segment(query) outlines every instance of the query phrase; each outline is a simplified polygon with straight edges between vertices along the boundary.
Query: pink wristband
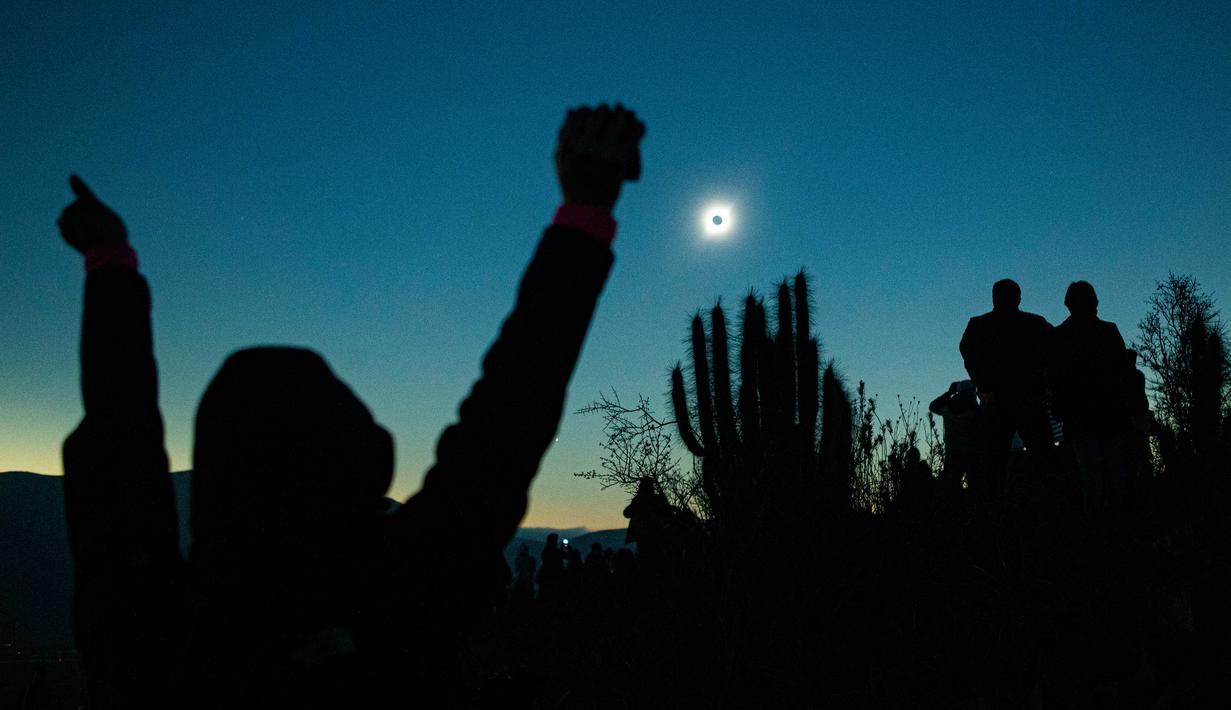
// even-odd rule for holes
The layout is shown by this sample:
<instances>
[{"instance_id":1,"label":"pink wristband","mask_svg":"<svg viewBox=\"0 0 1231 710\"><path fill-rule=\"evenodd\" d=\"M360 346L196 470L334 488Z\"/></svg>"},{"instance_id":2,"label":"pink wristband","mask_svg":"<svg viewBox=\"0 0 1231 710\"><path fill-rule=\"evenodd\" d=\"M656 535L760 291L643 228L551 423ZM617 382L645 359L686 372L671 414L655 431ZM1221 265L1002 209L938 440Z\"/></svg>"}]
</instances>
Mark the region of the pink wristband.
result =
<instances>
[{"instance_id":1,"label":"pink wristband","mask_svg":"<svg viewBox=\"0 0 1231 710\"><path fill-rule=\"evenodd\" d=\"M138 261L136 252L128 244L119 243L96 246L85 253L85 272L90 273L100 268L113 266L134 270L138 270Z\"/></svg>"},{"instance_id":2,"label":"pink wristband","mask_svg":"<svg viewBox=\"0 0 1231 710\"><path fill-rule=\"evenodd\" d=\"M604 244L609 246L614 239L617 223L607 212L599 208L584 205L564 204L559 207L553 220L553 225L566 226L582 230Z\"/></svg>"}]
</instances>

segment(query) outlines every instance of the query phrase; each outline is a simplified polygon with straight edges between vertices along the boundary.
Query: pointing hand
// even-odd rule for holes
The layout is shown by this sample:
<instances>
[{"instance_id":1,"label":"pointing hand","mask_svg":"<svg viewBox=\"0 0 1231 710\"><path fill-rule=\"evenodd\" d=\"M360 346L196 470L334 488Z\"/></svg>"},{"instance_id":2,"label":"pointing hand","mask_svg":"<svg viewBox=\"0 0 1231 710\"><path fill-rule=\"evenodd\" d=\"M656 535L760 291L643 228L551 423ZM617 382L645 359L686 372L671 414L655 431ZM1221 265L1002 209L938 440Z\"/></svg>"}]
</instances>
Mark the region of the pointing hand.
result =
<instances>
[{"instance_id":1,"label":"pointing hand","mask_svg":"<svg viewBox=\"0 0 1231 710\"><path fill-rule=\"evenodd\" d=\"M72 247L83 254L98 246L127 243L127 232L122 220L115 212L102 203L98 199L81 178L73 174L68 181L77 199L66 207L57 221L62 237Z\"/></svg>"}]
</instances>

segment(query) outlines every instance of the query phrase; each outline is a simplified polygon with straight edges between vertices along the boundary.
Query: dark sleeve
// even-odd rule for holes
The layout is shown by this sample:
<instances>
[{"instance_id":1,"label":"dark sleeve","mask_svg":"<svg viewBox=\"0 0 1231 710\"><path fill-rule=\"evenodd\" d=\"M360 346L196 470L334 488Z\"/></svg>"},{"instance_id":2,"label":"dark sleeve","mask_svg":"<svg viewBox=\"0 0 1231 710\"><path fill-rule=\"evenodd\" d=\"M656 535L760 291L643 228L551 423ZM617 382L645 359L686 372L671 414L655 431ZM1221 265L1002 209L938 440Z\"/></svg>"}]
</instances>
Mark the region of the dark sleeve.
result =
<instances>
[{"instance_id":1,"label":"dark sleeve","mask_svg":"<svg viewBox=\"0 0 1231 710\"><path fill-rule=\"evenodd\" d=\"M467 569L478 569L482 561L504 548L525 513L528 487L560 423L567 388L598 299L613 260L610 249L580 230L555 225L546 231L521 281L516 304L483 360L481 376L460 406L458 421L445 429L437 443L436 459L420 491L396 512L392 533L439 579L468 584ZM427 543L443 535L450 537L448 548Z\"/></svg>"},{"instance_id":2,"label":"dark sleeve","mask_svg":"<svg viewBox=\"0 0 1231 710\"><path fill-rule=\"evenodd\" d=\"M1045 380L1045 385L1054 389L1056 385L1058 369L1062 367L1062 356L1063 346L1059 329L1050 323L1045 318L1039 317L1040 347L1039 357L1043 363Z\"/></svg>"},{"instance_id":3,"label":"dark sleeve","mask_svg":"<svg viewBox=\"0 0 1231 710\"><path fill-rule=\"evenodd\" d=\"M1071 367L1071 349L1065 324L1052 329L1048 342L1047 367L1047 381L1052 390L1051 409L1054 416L1061 417L1066 415L1072 386Z\"/></svg>"},{"instance_id":4,"label":"dark sleeve","mask_svg":"<svg viewBox=\"0 0 1231 710\"><path fill-rule=\"evenodd\" d=\"M87 276L81 344L81 384L86 416L65 441L63 452L67 524L75 571L74 598L74 630L93 696L100 703L127 703L157 684L155 662L171 640L168 622L174 617L180 566L174 501L163 442L163 426L157 403L157 376L152 347L149 291L143 278L133 270L113 267L100 269Z\"/></svg>"},{"instance_id":5,"label":"dark sleeve","mask_svg":"<svg viewBox=\"0 0 1231 710\"><path fill-rule=\"evenodd\" d=\"M964 360L965 367L972 381L976 387L981 389L984 384L984 374L981 367L979 333L979 324L973 317L968 323L960 342L959 348Z\"/></svg>"},{"instance_id":6,"label":"dark sleeve","mask_svg":"<svg viewBox=\"0 0 1231 710\"><path fill-rule=\"evenodd\" d=\"M1113 361L1119 363L1126 362L1125 358L1125 354L1127 347L1122 335L1115 324L1109 322L1107 330L1108 332L1108 345L1109 349L1117 359Z\"/></svg>"}]
</instances>

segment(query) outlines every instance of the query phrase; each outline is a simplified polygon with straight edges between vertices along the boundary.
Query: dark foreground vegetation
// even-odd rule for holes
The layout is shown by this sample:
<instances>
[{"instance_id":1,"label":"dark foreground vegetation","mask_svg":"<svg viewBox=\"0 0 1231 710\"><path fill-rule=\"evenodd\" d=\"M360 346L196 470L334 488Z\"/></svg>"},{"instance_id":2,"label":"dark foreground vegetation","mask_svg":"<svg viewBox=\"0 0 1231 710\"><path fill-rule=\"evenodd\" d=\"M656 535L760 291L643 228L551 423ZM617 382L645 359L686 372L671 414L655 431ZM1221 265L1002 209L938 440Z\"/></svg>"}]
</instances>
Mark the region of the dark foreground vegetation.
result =
<instances>
[{"instance_id":1,"label":"dark foreground vegetation","mask_svg":"<svg viewBox=\"0 0 1231 710\"><path fill-rule=\"evenodd\" d=\"M784 538L776 525L748 531L734 549L720 549L704 526L691 536L675 531L653 555L643 553L630 581L615 576L538 601L532 610L489 618L474 649L484 674L511 675L491 687L520 687L526 694L521 703L506 702L489 707L953 707L957 708L1222 707L1231 673L1227 603L1231 590L1228 525L1211 496L1205 511L1188 506L1183 489L1162 478L1134 481L1131 510L1097 521L1082 514L1073 470L1064 469L1047 478L1012 475L1003 502L982 505L964 490L936 490L913 509L854 513L841 521L818 519L804 537Z\"/></svg>"},{"instance_id":2,"label":"dark foreground vegetation","mask_svg":"<svg viewBox=\"0 0 1231 710\"><path fill-rule=\"evenodd\" d=\"M830 365L822 367L808 327L808 288L803 276L777 290L776 328L767 327L764 303L751 295L744 304L736 366L729 364L726 316L720 307L692 322L691 382L680 367L673 374L674 422L658 419L645 399L628 408L613 394L583 411L603 414L608 430L602 469L578 474L633 491L629 534L641 547L635 574L592 579L561 595L549 588L531 611L497 618L485 628L492 660L527 696L491 707L538 707L1147 708L1225 707L1231 675L1231 592L1226 365L1216 313L1191 280L1176 276L1161 284L1142 328L1147 363L1166 361L1174 371L1154 369L1158 420L1116 434L1125 466L1123 495L1113 509L1092 509L1079 463L1061 425L1046 457L1018 449L1009 455L1001 487L980 485L992 460L953 426L942 444L934 421L909 404L887 422L860 388L854 404ZM696 464L682 469L670 449L675 428ZM1146 394L1138 372L1126 381Z\"/></svg>"}]
</instances>

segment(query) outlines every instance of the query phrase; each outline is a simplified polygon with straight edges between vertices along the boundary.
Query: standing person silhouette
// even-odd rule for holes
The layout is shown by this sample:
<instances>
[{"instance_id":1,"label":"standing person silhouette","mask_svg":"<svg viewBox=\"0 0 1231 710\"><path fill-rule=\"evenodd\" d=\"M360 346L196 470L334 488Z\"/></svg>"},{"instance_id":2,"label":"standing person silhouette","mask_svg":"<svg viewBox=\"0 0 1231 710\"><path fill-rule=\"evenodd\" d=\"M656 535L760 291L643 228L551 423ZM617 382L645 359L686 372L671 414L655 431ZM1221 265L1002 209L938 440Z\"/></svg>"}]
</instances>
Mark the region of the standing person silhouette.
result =
<instances>
[{"instance_id":1,"label":"standing person silhouette","mask_svg":"<svg viewBox=\"0 0 1231 710\"><path fill-rule=\"evenodd\" d=\"M1133 392L1133 373L1137 372L1117 325L1097 318L1098 298L1092 285L1085 281L1076 281L1067 288L1064 302L1071 315L1056 328L1057 342L1053 379L1055 411L1064 423L1065 437L1069 439L1080 473L1086 513L1113 513L1121 510L1130 467L1129 450L1133 413L1141 406L1136 400L1143 397L1143 387Z\"/></svg>"},{"instance_id":2,"label":"standing person silhouette","mask_svg":"<svg viewBox=\"0 0 1231 710\"><path fill-rule=\"evenodd\" d=\"M541 555L541 564L538 572L539 598L545 602L554 601L557 596L558 588L564 571L565 551L559 546L559 534L551 533L546 538Z\"/></svg>"},{"instance_id":3,"label":"standing person silhouette","mask_svg":"<svg viewBox=\"0 0 1231 710\"><path fill-rule=\"evenodd\" d=\"M86 673L90 707L215 707L236 705L307 708L449 705L448 691L460 693L450 651L489 598L492 564L525 513L528 488L559 425L568 384L613 259L610 246L617 225L610 215L624 181L638 179L643 125L630 110L605 106L568 111L554 156L564 200L523 275L515 305L483 360L482 374L437 443L436 458L420 490L393 514L384 514L383 498L394 473L393 439L317 353L299 348L267 347L242 350L228 357L202 397L196 416L191 523L194 544L186 564L179 554L175 508L164 445L150 317L150 295L122 221L75 175L69 180L76 198L57 222L64 240L85 257L86 281L80 356L85 417L64 443L66 514L75 567L74 632ZM447 530L450 545L436 542Z\"/></svg>"},{"instance_id":4,"label":"standing person silhouette","mask_svg":"<svg viewBox=\"0 0 1231 710\"><path fill-rule=\"evenodd\" d=\"M960 342L960 350L980 400L982 462L975 489L986 498L999 498L1004 486L1009 455L1015 432L1021 437L1033 467L1039 472L1054 464L1054 443L1046 408L1046 367L1050 354L1054 328L1041 316L1020 310L1021 290L1015 281L1005 279L995 282L992 290L993 308L991 312L971 318Z\"/></svg>"}]
</instances>

